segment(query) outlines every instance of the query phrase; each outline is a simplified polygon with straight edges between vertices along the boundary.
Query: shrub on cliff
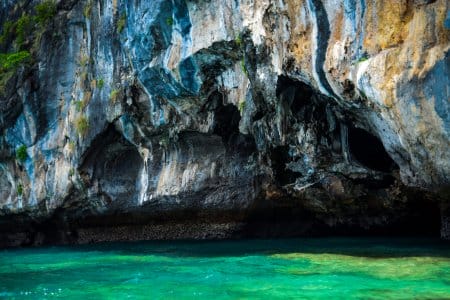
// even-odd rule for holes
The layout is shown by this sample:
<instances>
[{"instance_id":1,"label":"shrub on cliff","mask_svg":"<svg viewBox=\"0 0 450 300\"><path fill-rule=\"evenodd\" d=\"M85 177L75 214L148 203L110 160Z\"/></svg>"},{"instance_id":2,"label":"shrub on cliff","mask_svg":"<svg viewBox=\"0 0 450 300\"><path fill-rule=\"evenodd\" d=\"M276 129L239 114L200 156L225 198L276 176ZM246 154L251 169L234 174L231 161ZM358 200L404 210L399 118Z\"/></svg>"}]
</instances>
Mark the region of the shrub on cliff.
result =
<instances>
[{"instance_id":1,"label":"shrub on cliff","mask_svg":"<svg viewBox=\"0 0 450 300\"><path fill-rule=\"evenodd\" d=\"M7 53L0 53L0 74L3 70L5 72L16 68L27 61L30 57L30 53L27 51L19 51L21 52Z\"/></svg>"},{"instance_id":2,"label":"shrub on cliff","mask_svg":"<svg viewBox=\"0 0 450 300\"><path fill-rule=\"evenodd\" d=\"M16 153L16 157L20 162L24 162L27 158L28 157L27 152L27 147L25 145L21 145L21 146L17 148Z\"/></svg>"},{"instance_id":3,"label":"shrub on cliff","mask_svg":"<svg viewBox=\"0 0 450 300\"><path fill-rule=\"evenodd\" d=\"M83 10L83 14L85 18L89 19L90 15L91 15L92 9L93 4L92 1L88 1L85 5L85 6Z\"/></svg>"},{"instance_id":4,"label":"shrub on cliff","mask_svg":"<svg viewBox=\"0 0 450 300\"><path fill-rule=\"evenodd\" d=\"M125 27L126 23L126 15L125 13L121 15L117 22L117 32L120 33L122 32Z\"/></svg>"},{"instance_id":5,"label":"shrub on cliff","mask_svg":"<svg viewBox=\"0 0 450 300\"><path fill-rule=\"evenodd\" d=\"M117 102L119 95L119 90L112 90L110 94L110 102L114 104L115 103Z\"/></svg>"},{"instance_id":6,"label":"shrub on cliff","mask_svg":"<svg viewBox=\"0 0 450 300\"><path fill-rule=\"evenodd\" d=\"M30 57L30 53L27 51L19 51L21 52L7 53L0 53L0 96L4 94L6 90L6 87L9 81L14 75L17 68L22 64L26 63Z\"/></svg>"},{"instance_id":7,"label":"shrub on cliff","mask_svg":"<svg viewBox=\"0 0 450 300\"><path fill-rule=\"evenodd\" d=\"M32 17L26 14L25 14L17 21L16 30L16 44L18 49L19 49L23 46L22 45L32 33L34 28L34 22Z\"/></svg>"},{"instance_id":8,"label":"shrub on cliff","mask_svg":"<svg viewBox=\"0 0 450 300\"><path fill-rule=\"evenodd\" d=\"M35 9L36 13L36 17L35 18L36 22L42 26L44 26L55 16L57 12L57 8L55 2L50 0L48 0L36 5Z\"/></svg>"},{"instance_id":9,"label":"shrub on cliff","mask_svg":"<svg viewBox=\"0 0 450 300\"><path fill-rule=\"evenodd\" d=\"M31 56L29 52L34 52L32 49L38 47L40 38L49 22L57 14L57 8L55 0L45 0L34 7L35 14L29 14L23 13L19 19L15 20L7 20L2 24L0 24L1 31L0 38L0 50L7 53L0 53L0 97L6 93L6 87L16 72L19 66L29 61ZM40 25L40 30L36 30L37 28L36 24Z\"/></svg>"},{"instance_id":10,"label":"shrub on cliff","mask_svg":"<svg viewBox=\"0 0 450 300\"><path fill-rule=\"evenodd\" d=\"M22 196L23 194L23 186L20 182L17 186L17 194L18 196Z\"/></svg>"},{"instance_id":11,"label":"shrub on cliff","mask_svg":"<svg viewBox=\"0 0 450 300\"><path fill-rule=\"evenodd\" d=\"M83 116L81 116L75 120L75 126L76 130L79 135L84 136L87 132L89 128L89 123L87 118Z\"/></svg>"},{"instance_id":12,"label":"shrub on cliff","mask_svg":"<svg viewBox=\"0 0 450 300\"><path fill-rule=\"evenodd\" d=\"M2 27L3 27L1 32L0 39L0 46L9 42L9 40L13 40L14 39L15 29L16 23L12 21L5 21Z\"/></svg>"}]
</instances>

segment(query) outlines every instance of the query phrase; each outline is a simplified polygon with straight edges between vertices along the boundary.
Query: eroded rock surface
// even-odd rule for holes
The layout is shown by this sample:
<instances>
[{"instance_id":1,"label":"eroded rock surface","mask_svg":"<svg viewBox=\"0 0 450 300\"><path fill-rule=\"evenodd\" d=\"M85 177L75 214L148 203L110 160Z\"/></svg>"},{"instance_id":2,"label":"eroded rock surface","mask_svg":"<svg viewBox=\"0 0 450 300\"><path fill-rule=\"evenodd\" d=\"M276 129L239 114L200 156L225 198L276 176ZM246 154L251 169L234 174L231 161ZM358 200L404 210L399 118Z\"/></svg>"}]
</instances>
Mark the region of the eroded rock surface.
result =
<instances>
[{"instance_id":1,"label":"eroded rock surface","mask_svg":"<svg viewBox=\"0 0 450 300\"><path fill-rule=\"evenodd\" d=\"M44 28L39 28L20 48L13 39L0 44L2 52L30 51L33 61L19 67L3 82L0 99L0 246L66 242L167 238L215 238L247 236L376 233L440 234L449 238L450 132L449 76L450 21L448 1L328 0L223 0L81 1L57 1L57 12ZM33 14L36 1L1 0L0 24L17 19L24 13ZM17 159L17 153L25 145L26 159Z\"/></svg>"}]
</instances>

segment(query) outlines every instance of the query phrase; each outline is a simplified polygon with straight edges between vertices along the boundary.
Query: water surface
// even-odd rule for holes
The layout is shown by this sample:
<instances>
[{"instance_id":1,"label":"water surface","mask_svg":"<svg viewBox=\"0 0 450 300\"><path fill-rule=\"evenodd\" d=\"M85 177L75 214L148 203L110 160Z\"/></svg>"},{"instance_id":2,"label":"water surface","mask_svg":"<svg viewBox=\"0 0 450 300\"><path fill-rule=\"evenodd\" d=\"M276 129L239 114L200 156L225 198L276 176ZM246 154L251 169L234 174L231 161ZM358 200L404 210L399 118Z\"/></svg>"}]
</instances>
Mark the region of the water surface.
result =
<instances>
[{"instance_id":1,"label":"water surface","mask_svg":"<svg viewBox=\"0 0 450 300\"><path fill-rule=\"evenodd\" d=\"M402 239L322 238L318 239L256 240L201 242L161 242L115 243L82 246L17 249L0 251L0 298L15 299L50 299L54 298L79 299L307 299L450 299L450 246L437 240L425 239Z\"/></svg>"}]
</instances>

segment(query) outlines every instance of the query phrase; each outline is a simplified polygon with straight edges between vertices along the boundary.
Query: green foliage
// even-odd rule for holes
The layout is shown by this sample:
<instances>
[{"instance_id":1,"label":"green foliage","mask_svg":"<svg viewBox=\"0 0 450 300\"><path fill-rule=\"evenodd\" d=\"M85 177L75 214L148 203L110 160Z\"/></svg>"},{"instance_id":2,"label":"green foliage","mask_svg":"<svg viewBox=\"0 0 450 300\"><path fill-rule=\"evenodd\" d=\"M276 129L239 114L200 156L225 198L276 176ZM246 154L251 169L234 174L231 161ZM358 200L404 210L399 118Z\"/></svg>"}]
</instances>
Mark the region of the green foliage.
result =
<instances>
[{"instance_id":1,"label":"green foliage","mask_svg":"<svg viewBox=\"0 0 450 300\"><path fill-rule=\"evenodd\" d=\"M245 59L243 57L240 62L241 69L244 74L248 76L248 74L245 63Z\"/></svg>"},{"instance_id":2,"label":"green foliage","mask_svg":"<svg viewBox=\"0 0 450 300\"><path fill-rule=\"evenodd\" d=\"M27 51L22 51L14 53L0 53L0 95L4 95L6 92L6 87L11 78L13 77L17 68L22 64L28 61L30 57L30 53Z\"/></svg>"},{"instance_id":3,"label":"green foliage","mask_svg":"<svg viewBox=\"0 0 450 300\"><path fill-rule=\"evenodd\" d=\"M88 1L85 6L83 10L83 13L84 17L88 19L90 16L92 9L92 1Z\"/></svg>"},{"instance_id":4,"label":"green foliage","mask_svg":"<svg viewBox=\"0 0 450 300\"><path fill-rule=\"evenodd\" d=\"M2 32L0 36L0 44L4 44L14 36L16 23L12 21L7 21L3 24L2 29L3 27Z\"/></svg>"},{"instance_id":5,"label":"green foliage","mask_svg":"<svg viewBox=\"0 0 450 300\"><path fill-rule=\"evenodd\" d=\"M82 100L77 100L79 101L75 101L74 104L76 108L77 111L80 112L84 109L85 105L84 101Z\"/></svg>"},{"instance_id":6,"label":"green foliage","mask_svg":"<svg viewBox=\"0 0 450 300\"><path fill-rule=\"evenodd\" d=\"M17 194L18 196L22 196L23 194L23 186L20 182L17 186Z\"/></svg>"},{"instance_id":7,"label":"green foliage","mask_svg":"<svg viewBox=\"0 0 450 300\"><path fill-rule=\"evenodd\" d=\"M40 36L43 32L43 30L36 32L36 22L43 29L56 14L57 12L56 2L53 0L45 0L35 6L35 14L33 15L24 14L16 21L7 21L3 23L0 38L0 43L10 53L0 53L0 94L6 94L6 87L13 77L18 67L23 64L29 62L31 57L29 48L38 46L40 42ZM15 45L15 52L11 52L12 45ZM27 50L19 51L25 48L25 45Z\"/></svg>"},{"instance_id":8,"label":"green foliage","mask_svg":"<svg viewBox=\"0 0 450 300\"><path fill-rule=\"evenodd\" d=\"M56 5L54 1L47 0L35 6L35 15L24 14L15 22L11 21L7 21L3 24L3 28L2 32L0 36L0 44L10 43L14 38L18 49L22 48L23 43L28 39L32 40L36 38L34 32L37 22L41 27L41 28L45 27L49 22L57 13L57 9Z\"/></svg>"},{"instance_id":9,"label":"green foliage","mask_svg":"<svg viewBox=\"0 0 450 300\"><path fill-rule=\"evenodd\" d=\"M34 27L34 21L32 17L28 15L25 14L21 16L17 22L16 31L16 36L17 34L16 41L16 45L17 43L18 48L20 48L24 41L32 34Z\"/></svg>"},{"instance_id":10,"label":"green foliage","mask_svg":"<svg viewBox=\"0 0 450 300\"><path fill-rule=\"evenodd\" d=\"M15 69L16 68L20 65L26 62L30 57L30 53L27 51L21 51L19 52L2 54L1 52L0 55L0 75L2 72L2 70L6 72L6 71Z\"/></svg>"},{"instance_id":11,"label":"green foliage","mask_svg":"<svg viewBox=\"0 0 450 300\"><path fill-rule=\"evenodd\" d=\"M0 95L4 95L6 92L6 86L9 81L14 75L15 72L14 71L10 71L2 72L2 70L0 70Z\"/></svg>"},{"instance_id":12,"label":"green foliage","mask_svg":"<svg viewBox=\"0 0 450 300\"><path fill-rule=\"evenodd\" d=\"M16 151L16 157L18 161L23 162L27 159L28 155L27 154L27 147L24 145L22 145L18 147Z\"/></svg>"},{"instance_id":13,"label":"green foliage","mask_svg":"<svg viewBox=\"0 0 450 300\"><path fill-rule=\"evenodd\" d=\"M101 77L100 79L97 79L96 84L99 89L102 89L104 86L104 81Z\"/></svg>"},{"instance_id":14,"label":"green foliage","mask_svg":"<svg viewBox=\"0 0 450 300\"><path fill-rule=\"evenodd\" d=\"M236 35L235 42L238 47L240 47L242 46L242 38L240 33L237 37Z\"/></svg>"},{"instance_id":15,"label":"green foliage","mask_svg":"<svg viewBox=\"0 0 450 300\"><path fill-rule=\"evenodd\" d=\"M246 102L243 98L243 100L240 100L238 104L238 109L241 115L243 114L246 104Z\"/></svg>"},{"instance_id":16,"label":"green foliage","mask_svg":"<svg viewBox=\"0 0 450 300\"><path fill-rule=\"evenodd\" d=\"M36 22L42 26L43 26L47 25L50 20L56 15L57 11L56 3L51 0L47 0L35 6L36 13L36 17L35 18Z\"/></svg>"},{"instance_id":17,"label":"green foliage","mask_svg":"<svg viewBox=\"0 0 450 300\"><path fill-rule=\"evenodd\" d=\"M113 104L114 103L118 100L119 90L112 90L110 94L110 100Z\"/></svg>"},{"instance_id":18,"label":"green foliage","mask_svg":"<svg viewBox=\"0 0 450 300\"><path fill-rule=\"evenodd\" d=\"M124 12L120 17L117 22L117 30L120 34L122 32L125 27L126 23L126 15Z\"/></svg>"},{"instance_id":19,"label":"green foliage","mask_svg":"<svg viewBox=\"0 0 450 300\"><path fill-rule=\"evenodd\" d=\"M363 62L368 60L368 57L364 56L362 56L362 57L358 59L358 63Z\"/></svg>"},{"instance_id":20,"label":"green foliage","mask_svg":"<svg viewBox=\"0 0 450 300\"><path fill-rule=\"evenodd\" d=\"M166 23L168 26L172 26L174 23L174 21L172 17L168 17L167 19L166 17Z\"/></svg>"},{"instance_id":21,"label":"green foliage","mask_svg":"<svg viewBox=\"0 0 450 300\"><path fill-rule=\"evenodd\" d=\"M89 128L89 123L88 119L84 116L79 116L75 121L75 128L78 134L82 136L84 136L87 132Z\"/></svg>"},{"instance_id":22,"label":"green foliage","mask_svg":"<svg viewBox=\"0 0 450 300\"><path fill-rule=\"evenodd\" d=\"M75 173L75 172L74 168L70 168L69 171L69 175L68 173L69 177L72 177Z\"/></svg>"}]
</instances>

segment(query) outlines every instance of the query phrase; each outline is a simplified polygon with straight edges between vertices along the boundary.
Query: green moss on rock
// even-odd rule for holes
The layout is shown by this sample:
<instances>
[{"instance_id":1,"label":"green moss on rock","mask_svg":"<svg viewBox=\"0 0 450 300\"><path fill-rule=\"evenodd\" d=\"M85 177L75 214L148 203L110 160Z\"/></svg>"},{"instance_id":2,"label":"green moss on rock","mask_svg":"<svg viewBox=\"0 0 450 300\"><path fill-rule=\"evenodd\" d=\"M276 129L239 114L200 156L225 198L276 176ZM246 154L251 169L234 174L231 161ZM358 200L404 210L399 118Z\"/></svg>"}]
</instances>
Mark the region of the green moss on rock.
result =
<instances>
[{"instance_id":1,"label":"green moss on rock","mask_svg":"<svg viewBox=\"0 0 450 300\"><path fill-rule=\"evenodd\" d=\"M18 147L16 151L16 157L18 161L23 162L27 159L28 155L27 154L27 147L24 145L22 145Z\"/></svg>"}]
</instances>

